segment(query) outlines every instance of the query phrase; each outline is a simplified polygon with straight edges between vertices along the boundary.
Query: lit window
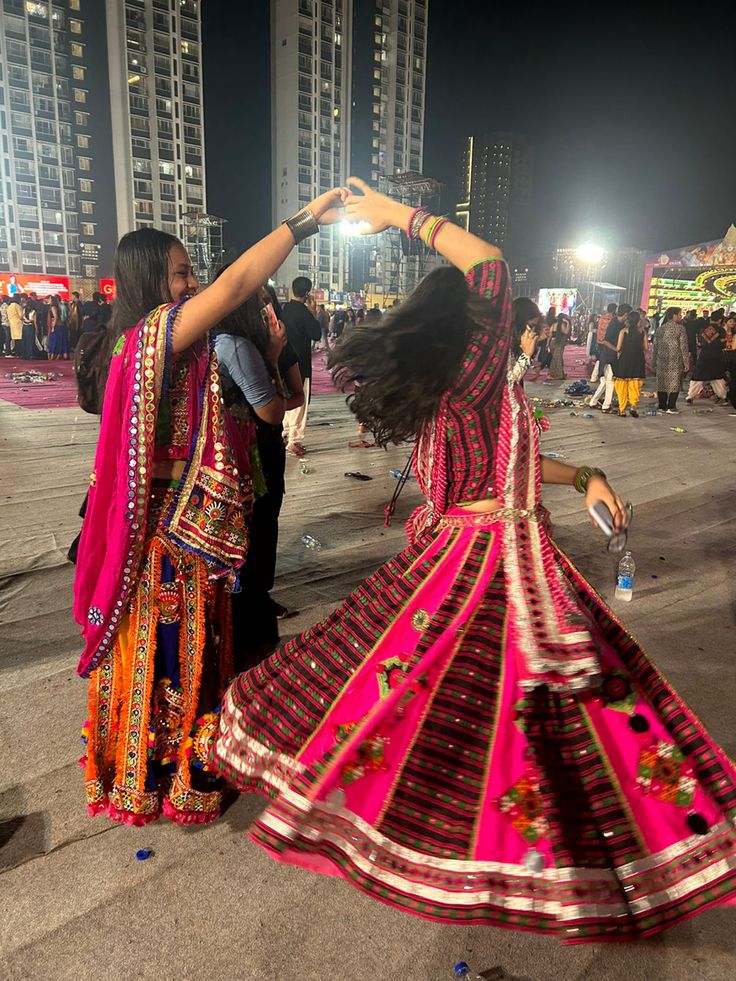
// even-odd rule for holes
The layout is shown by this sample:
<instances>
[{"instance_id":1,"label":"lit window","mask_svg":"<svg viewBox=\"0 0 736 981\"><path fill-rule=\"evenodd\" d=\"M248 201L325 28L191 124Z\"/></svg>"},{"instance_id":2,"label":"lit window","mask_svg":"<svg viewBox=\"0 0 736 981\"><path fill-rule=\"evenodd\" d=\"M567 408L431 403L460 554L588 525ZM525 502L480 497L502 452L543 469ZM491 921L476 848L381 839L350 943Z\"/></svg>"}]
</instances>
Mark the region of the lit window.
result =
<instances>
[{"instance_id":1,"label":"lit window","mask_svg":"<svg viewBox=\"0 0 736 981\"><path fill-rule=\"evenodd\" d=\"M89 171L91 167L91 158L79 156L78 161L78 166L81 171Z\"/></svg>"},{"instance_id":2,"label":"lit window","mask_svg":"<svg viewBox=\"0 0 736 981\"><path fill-rule=\"evenodd\" d=\"M95 224L90 222L82 222L80 230L82 234L88 236L93 237L95 234Z\"/></svg>"},{"instance_id":3,"label":"lit window","mask_svg":"<svg viewBox=\"0 0 736 981\"><path fill-rule=\"evenodd\" d=\"M83 66L75 65L73 67L73 78L76 80L84 80L85 76L85 69Z\"/></svg>"},{"instance_id":4,"label":"lit window","mask_svg":"<svg viewBox=\"0 0 736 981\"><path fill-rule=\"evenodd\" d=\"M76 42L72 42L70 46L71 53L73 57L80 58L84 57L84 46Z\"/></svg>"},{"instance_id":5,"label":"lit window","mask_svg":"<svg viewBox=\"0 0 736 981\"><path fill-rule=\"evenodd\" d=\"M69 9L75 11L80 11L80 0L69 0Z\"/></svg>"},{"instance_id":6,"label":"lit window","mask_svg":"<svg viewBox=\"0 0 736 981\"><path fill-rule=\"evenodd\" d=\"M87 93L83 90L74 88L74 98L75 102L82 104L86 104L86 97Z\"/></svg>"},{"instance_id":7,"label":"lit window","mask_svg":"<svg viewBox=\"0 0 736 981\"><path fill-rule=\"evenodd\" d=\"M85 193L91 193L93 188L93 182L88 179L79 179L79 188L80 192Z\"/></svg>"},{"instance_id":8,"label":"lit window","mask_svg":"<svg viewBox=\"0 0 736 981\"><path fill-rule=\"evenodd\" d=\"M70 19L69 24L70 30L72 34L80 35L82 32L82 25L81 21Z\"/></svg>"},{"instance_id":9,"label":"lit window","mask_svg":"<svg viewBox=\"0 0 736 981\"><path fill-rule=\"evenodd\" d=\"M89 119L89 113L77 111L74 112L76 126L87 126Z\"/></svg>"},{"instance_id":10,"label":"lit window","mask_svg":"<svg viewBox=\"0 0 736 981\"><path fill-rule=\"evenodd\" d=\"M94 214L94 202L86 200L81 200L81 210L83 214L90 215Z\"/></svg>"},{"instance_id":11,"label":"lit window","mask_svg":"<svg viewBox=\"0 0 736 981\"><path fill-rule=\"evenodd\" d=\"M90 139L88 135L78 134L76 138L77 147L85 149L89 148L90 144Z\"/></svg>"}]
</instances>

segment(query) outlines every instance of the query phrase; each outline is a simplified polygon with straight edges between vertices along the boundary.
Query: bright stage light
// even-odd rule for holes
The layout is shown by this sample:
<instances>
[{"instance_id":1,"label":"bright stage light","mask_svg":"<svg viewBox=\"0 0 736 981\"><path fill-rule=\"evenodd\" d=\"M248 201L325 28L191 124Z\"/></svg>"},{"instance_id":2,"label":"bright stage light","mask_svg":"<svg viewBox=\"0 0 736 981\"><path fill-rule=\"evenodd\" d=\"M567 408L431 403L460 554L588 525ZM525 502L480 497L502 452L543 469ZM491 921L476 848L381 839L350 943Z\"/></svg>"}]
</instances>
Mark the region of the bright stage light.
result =
<instances>
[{"instance_id":1,"label":"bright stage light","mask_svg":"<svg viewBox=\"0 0 736 981\"><path fill-rule=\"evenodd\" d=\"M576 251L576 257L583 262L590 265L596 265L600 263L603 257L605 250L601 246L590 243L583 243Z\"/></svg>"},{"instance_id":2,"label":"bright stage light","mask_svg":"<svg viewBox=\"0 0 736 981\"><path fill-rule=\"evenodd\" d=\"M339 227L342 234L353 237L361 235L370 228L370 223L365 221L355 222L351 222L346 219L340 223Z\"/></svg>"}]
</instances>

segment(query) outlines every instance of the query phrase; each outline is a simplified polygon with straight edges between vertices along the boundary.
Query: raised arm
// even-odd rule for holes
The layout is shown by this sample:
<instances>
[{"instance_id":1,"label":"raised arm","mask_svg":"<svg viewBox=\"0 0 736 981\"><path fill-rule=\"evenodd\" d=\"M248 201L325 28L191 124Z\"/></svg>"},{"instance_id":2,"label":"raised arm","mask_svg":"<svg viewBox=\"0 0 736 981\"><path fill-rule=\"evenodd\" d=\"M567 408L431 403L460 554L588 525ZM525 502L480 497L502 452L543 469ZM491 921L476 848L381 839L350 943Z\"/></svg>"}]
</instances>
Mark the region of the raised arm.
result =
<instances>
[{"instance_id":1,"label":"raised arm","mask_svg":"<svg viewBox=\"0 0 736 981\"><path fill-rule=\"evenodd\" d=\"M282 225L246 251L234 262L208 287L195 295L180 309L173 328L172 347L174 352L186 349L251 296L255 290L280 267L295 245L296 237L289 226ZM341 217L340 207L346 194L343 189L337 188L321 195L294 217L297 221L310 212L319 225L332 224Z\"/></svg>"},{"instance_id":2,"label":"raised arm","mask_svg":"<svg viewBox=\"0 0 736 981\"><path fill-rule=\"evenodd\" d=\"M357 188L361 193L351 192L346 201L345 216L349 221L360 223L362 235L374 234L391 227L406 230L413 211L410 207L372 189L361 179L352 176L347 183L353 188ZM470 267L484 260L503 258L501 250L450 222L446 222L438 231L433 240L433 246L453 264L465 273Z\"/></svg>"}]
</instances>

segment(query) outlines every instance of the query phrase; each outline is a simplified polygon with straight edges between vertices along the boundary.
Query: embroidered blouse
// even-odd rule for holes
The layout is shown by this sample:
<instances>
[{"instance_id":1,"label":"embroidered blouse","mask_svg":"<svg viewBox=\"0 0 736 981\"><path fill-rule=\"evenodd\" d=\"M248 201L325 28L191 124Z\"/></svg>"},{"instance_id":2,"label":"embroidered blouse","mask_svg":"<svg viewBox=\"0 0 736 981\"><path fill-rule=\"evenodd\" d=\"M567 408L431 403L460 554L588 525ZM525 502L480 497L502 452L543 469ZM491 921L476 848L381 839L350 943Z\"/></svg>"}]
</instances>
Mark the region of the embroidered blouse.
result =
<instances>
[{"instance_id":1,"label":"embroidered blouse","mask_svg":"<svg viewBox=\"0 0 736 981\"><path fill-rule=\"evenodd\" d=\"M448 449L446 506L495 496L495 459L501 408L508 366L510 338L511 308L508 268L504 260L486 260L471 267L466 276L470 290L491 301L490 317L472 336L465 355L458 380L449 395L447 406L447 435Z\"/></svg>"}]
</instances>

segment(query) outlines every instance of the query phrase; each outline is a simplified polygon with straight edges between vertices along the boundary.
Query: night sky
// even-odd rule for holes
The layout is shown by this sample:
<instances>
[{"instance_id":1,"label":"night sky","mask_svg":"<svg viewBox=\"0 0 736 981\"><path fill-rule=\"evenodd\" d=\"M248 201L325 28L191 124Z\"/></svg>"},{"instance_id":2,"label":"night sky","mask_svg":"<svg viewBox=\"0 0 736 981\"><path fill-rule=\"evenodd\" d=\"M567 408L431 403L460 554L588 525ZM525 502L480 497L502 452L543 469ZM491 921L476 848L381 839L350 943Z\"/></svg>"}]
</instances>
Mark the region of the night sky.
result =
<instances>
[{"instance_id":1,"label":"night sky","mask_svg":"<svg viewBox=\"0 0 736 981\"><path fill-rule=\"evenodd\" d=\"M539 14L526 4L501 5L465 0L430 0L424 171L448 185L444 208L451 208L463 137L474 131L509 129L527 134L535 147L535 212L541 249L592 240L608 247L631 245L654 251L721 237L736 214L736 71L730 39L736 16L726 5L702 7L702 16L677 14L675 6L659 10L621 5L547 5ZM227 245L243 248L270 229L270 142L268 1L249 0L246 4L209 0L203 4L205 107L209 211L228 218ZM593 22L605 8L607 23Z\"/></svg>"}]
</instances>

